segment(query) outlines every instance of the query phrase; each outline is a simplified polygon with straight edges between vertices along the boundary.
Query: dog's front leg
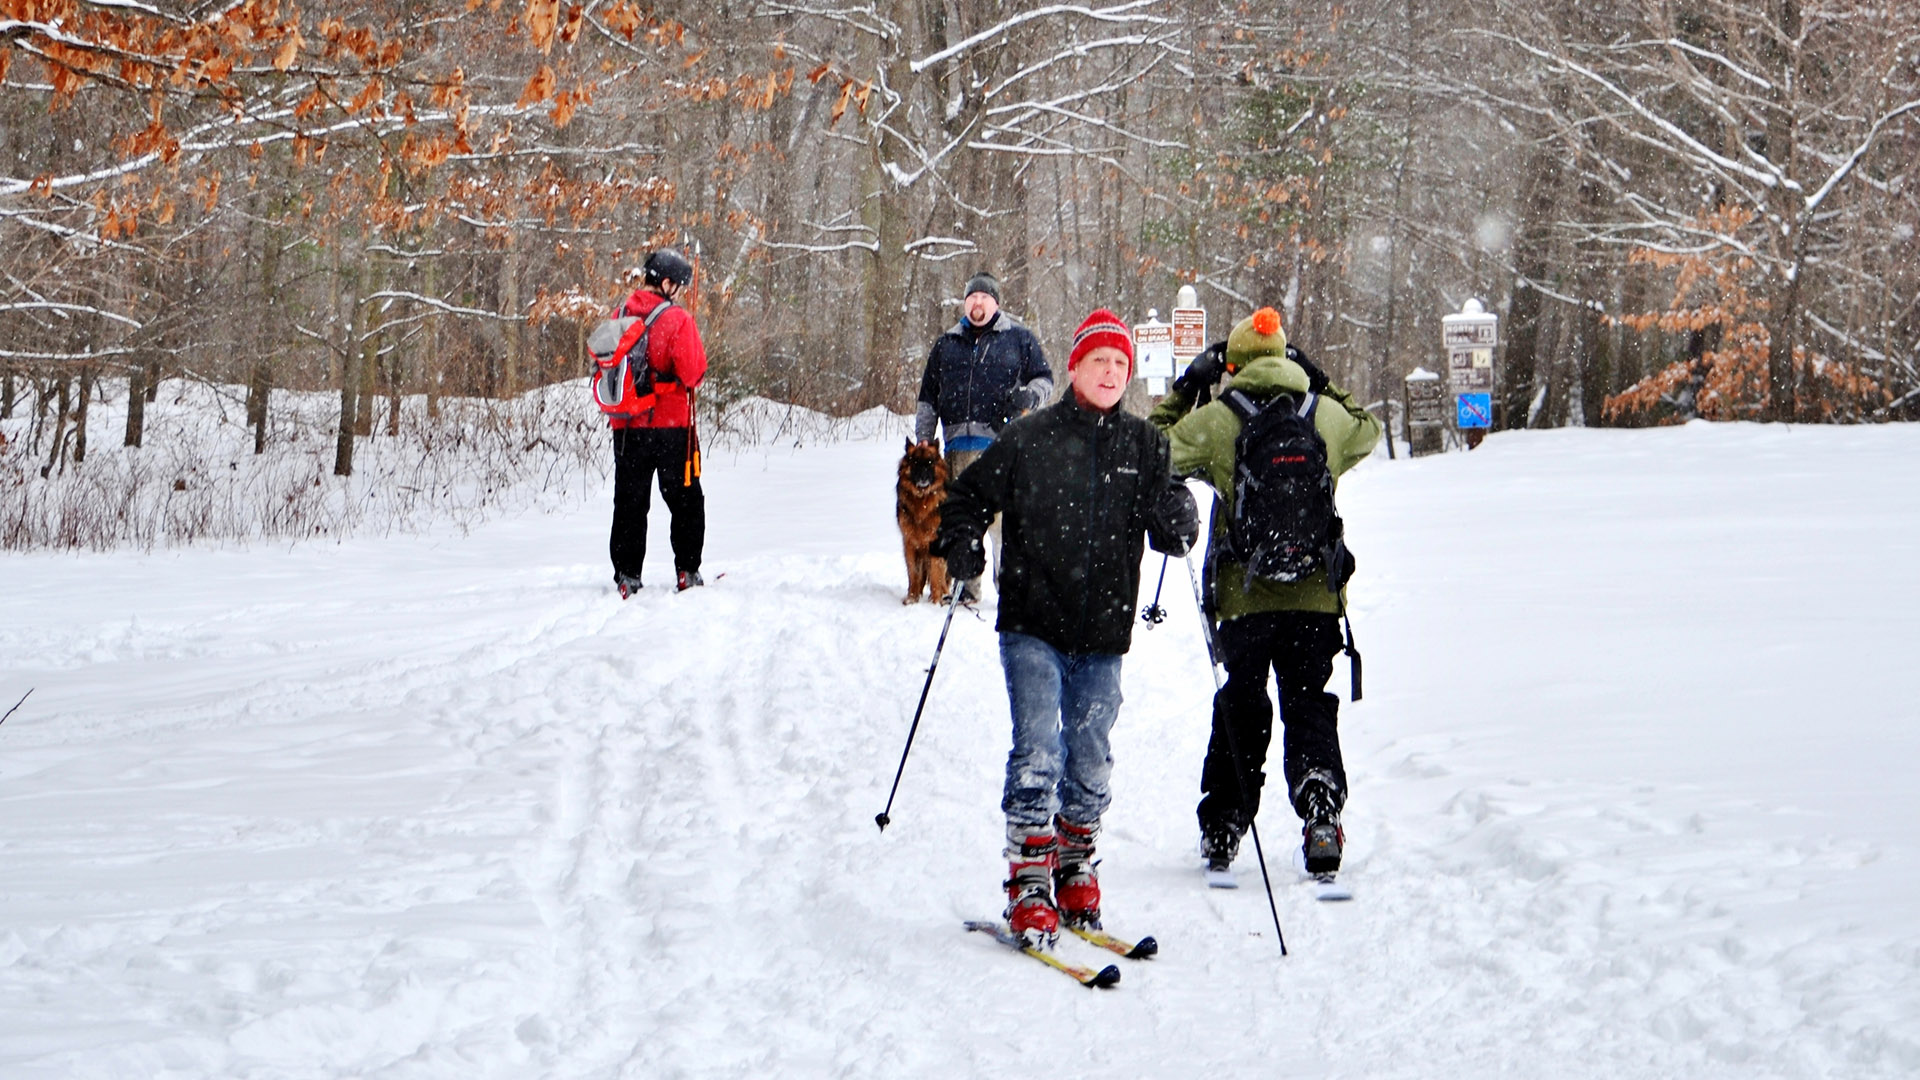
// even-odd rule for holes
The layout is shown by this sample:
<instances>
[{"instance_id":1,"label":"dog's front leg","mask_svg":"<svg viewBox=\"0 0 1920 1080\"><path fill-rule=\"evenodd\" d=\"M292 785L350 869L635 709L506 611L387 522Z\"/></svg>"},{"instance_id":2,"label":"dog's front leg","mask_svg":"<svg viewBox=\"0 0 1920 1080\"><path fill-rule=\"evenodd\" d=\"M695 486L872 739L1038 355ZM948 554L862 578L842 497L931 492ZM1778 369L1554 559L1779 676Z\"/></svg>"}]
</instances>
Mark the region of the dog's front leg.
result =
<instances>
[{"instance_id":1,"label":"dog's front leg","mask_svg":"<svg viewBox=\"0 0 1920 1080\"><path fill-rule=\"evenodd\" d=\"M914 604L919 602L921 593L927 582L928 566L929 559L923 550L917 551L913 539L903 533L903 549L908 572L908 590L902 604Z\"/></svg>"}]
</instances>

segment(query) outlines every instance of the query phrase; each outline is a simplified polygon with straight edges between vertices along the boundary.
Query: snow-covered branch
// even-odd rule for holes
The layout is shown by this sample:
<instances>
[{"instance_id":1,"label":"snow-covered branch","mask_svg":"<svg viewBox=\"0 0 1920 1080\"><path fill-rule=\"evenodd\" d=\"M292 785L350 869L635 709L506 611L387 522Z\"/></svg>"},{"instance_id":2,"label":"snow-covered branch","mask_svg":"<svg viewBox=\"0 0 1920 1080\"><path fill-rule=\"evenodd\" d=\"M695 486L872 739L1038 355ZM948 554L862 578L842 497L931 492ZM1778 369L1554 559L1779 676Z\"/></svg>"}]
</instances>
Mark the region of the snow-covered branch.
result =
<instances>
[{"instance_id":1,"label":"snow-covered branch","mask_svg":"<svg viewBox=\"0 0 1920 1080\"><path fill-rule=\"evenodd\" d=\"M931 55L911 62L908 67L916 74L933 65L955 57L984 42L992 40L1027 22L1063 15L1074 15L1098 21L1122 23L1145 23L1155 25L1168 25L1173 21L1163 16L1140 14L1141 9L1157 6L1164 0L1131 0L1125 3L1099 9L1073 4L1058 4L1032 10L1018 14Z\"/></svg>"},{"instance_id":2,"label":"snow-covered branch","mask_svg":"<svg viewBox=\"0 0 1920 1080\"><path fill-rule=\"evenodd\" d=\"M837 244L816 245L782 242L760 239L757 244L763 247L780 250L795 250L813 254L828 253L857 249L877 253L881 250L877 241L849 241Z\"/></svg>"},{"instance_id":3,"label":"snow-covered branch","mask_svg":"<svg viewBox=\"0 0 1920 1080\"><path fill-rule=\"evenodd\" d=\"M1139 34L1074 44L1049 57L1033 63L1009 76L985 92L982 99L990 101L1016 83L1042 72L1063 61L1086 58L1103 49L1145 45L1164 40L1148 34Z\"/></svg>"},{"instance_id":4,"label":"snow-covered branch","mask_svg":"<svg viewBox=\"0 0 1920 1080\"><path fill-rule=\"evenodd\" d=\"M1875 120L1868 132L1852 152L1830 175L1818 190L1806 197L1805 206L1809 213L1815 211L1828 198L1832 191L1852 173L1870 150L1889 124L1906 115L1920 110L1920 100L1912 100L1884 114Z\"/></svg>"},{"instance_id":5,"label":"snow-covered branch","mask_svg":"<svg viewBox=\"0 0 1920 1080\"><path fill-rule=\"evenodd\" d=\"M935 236L928 236L914 240L902 246L904 251L915 255L924 261L938 262L978 252L978 247L973 241L955 238ZM941 248L952 248L945 251L935 250Z\"/></svg>"},{"instance_id":6,"label":"snow-covered branch","mask_svg":"<svg viewBox=\"0 0 1920 1080\"><path fill-rule=\"evenodd\" d=\"M51 310L67 313L77 313L94 315L123 323L136 329L144 328L144 323L124 315L90 306L44 301L37 301L29 303L10 303L0 304L0 312L15 310Z\"/></svg>"},{"instance_id":7,"label":"snow-covered branch","mask_svg":"<svg viewBox=\"0 0 1920 1080\"><path fill-rule=\"evenodd\" d=\"M485 309L468 308L450 304L443 300L404 290L384 290L367 294L361 298L362 303L385 299L400 299L422 304L434 308L440 312L512 322L521 319L517 314L504 314Z\"/></svg>"},{"instance_id":8,"label":"snow-covered branch","mask_svg":"<svg viewBox=\"0 0 1920 1080\"><path fill-rule=\"evenodd\" d=\"M1675 156L1691 160L1714 171L1747 179L1771 189L1783 186L1796 189L1798 185L1769 162L1765 169L1732 159L1708 147L1672 121L1654 111L1635 94L1587 66L1514 36L1481 30L1463 32L1481 34L1507 42L1552 66L1594 84L1605 94L1617 100L1630 112L1643 120L1663 137L1658 139L1643 135L1642 140Z\"/></svg>"}]
</instances>

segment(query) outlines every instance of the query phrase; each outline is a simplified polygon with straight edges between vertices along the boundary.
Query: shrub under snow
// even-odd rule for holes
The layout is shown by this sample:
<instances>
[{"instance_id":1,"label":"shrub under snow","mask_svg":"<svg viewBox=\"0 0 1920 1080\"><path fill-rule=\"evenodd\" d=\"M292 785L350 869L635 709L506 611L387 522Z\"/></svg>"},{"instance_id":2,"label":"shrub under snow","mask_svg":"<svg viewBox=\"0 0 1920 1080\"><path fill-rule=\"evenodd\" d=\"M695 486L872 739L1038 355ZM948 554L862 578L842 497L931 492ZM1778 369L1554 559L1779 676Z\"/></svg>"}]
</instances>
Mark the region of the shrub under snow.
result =
<instances>
[{"instance_id":1,"label":"shrub under snow","mask_svg":"<svg viewBox=\"0 0 1920 1080\"><path fill-rule=\"evenodd\" d=\"M245 424L244 387L169 379L146 411L143 447L123 447L127 384L123 379L102 381L90 408L86 459L53 454L51 417L35 431L36 402L26 396L0 428L0 549L150 547L211 540L291 539L416 531L447 524L464 530L493 514L581 499L602 492L612 465L606 423L589 401L584 379L543 387L511 400L442 398L438 417L429 417L421 395L402 399L397 435L389 435L388 401L374 400L374 434L356 439L353 476L333 476L339 402L337 393L277 391L272 397L265 453L254 455L252 429ZM904 431L902 419L879 410L840 420L796 407L750 398L725 407L701 404L701 437L709 447L828 441Z\"/></svg>"}]
</instances>

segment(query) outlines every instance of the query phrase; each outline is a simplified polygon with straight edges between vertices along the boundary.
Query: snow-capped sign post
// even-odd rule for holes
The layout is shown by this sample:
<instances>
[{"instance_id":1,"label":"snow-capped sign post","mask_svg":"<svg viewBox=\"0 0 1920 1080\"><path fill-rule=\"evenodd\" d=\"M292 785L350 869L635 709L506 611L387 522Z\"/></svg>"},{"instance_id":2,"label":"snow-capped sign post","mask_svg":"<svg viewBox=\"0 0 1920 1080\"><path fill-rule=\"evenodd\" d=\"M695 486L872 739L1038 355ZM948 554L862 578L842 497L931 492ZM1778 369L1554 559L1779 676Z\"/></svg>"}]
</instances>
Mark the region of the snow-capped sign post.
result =
<instances>
[{"instance_id":1,"label":"snow-capped sign post","mask_svg":"<svg viewBox=\"0 0 1920 1080\"><path fill-rule=\"evenodd\" d=\"M1422 456L1442 451L1444 447L1445 411L1445 394L1439 374L1417 366L1405 379L1407 433L1411 456Z\"/></svg>"},{"instance_id":2,"label":"snow-capped sign post","mask_svg":"<svg viewBox=\"0 0 1920 1080\"><path fill-rule=\"evenodd\" d=\"M1176 370L1184 370L1185 365L1205 350L1207 342L1206 334L1207 316L1205 309L1199 306L1196 290L1190 285L1182 285L1178 291L1176 305L1172 312L1172 346Z\"/></svg>"},{"instance_id":3,"label":"snow-capped sign post","mask_svg":"<svg viewBox=\"0 0 1920 1080\"><path fill-rule=\"evenodd\" d=\"M1146 378L1148 395L1157 397L1165 394L1169 381L1175 377L1174 326L1158 320L1157 309L1149 309L1147 322L1133 327L1136 357L1136 376Z\"/></svg>"},{"instance_id":4,"label":"snow-capped sign post","mask_svg":"<svg viewBox=\"0 0 1920 1080\"><path fill-rule=\"evenodd\" d=\"M1494 385L1493 352L1497 344L1498 315L1486 312L1479 300L1470 298L1463 305L1461 312L1443 316L1443 342L1448 358L1449 387L1456 399L1455 424L1466 437L1469 448L1476 446L1491 424L1491 404Z\"/></svg>"}]
</instances>

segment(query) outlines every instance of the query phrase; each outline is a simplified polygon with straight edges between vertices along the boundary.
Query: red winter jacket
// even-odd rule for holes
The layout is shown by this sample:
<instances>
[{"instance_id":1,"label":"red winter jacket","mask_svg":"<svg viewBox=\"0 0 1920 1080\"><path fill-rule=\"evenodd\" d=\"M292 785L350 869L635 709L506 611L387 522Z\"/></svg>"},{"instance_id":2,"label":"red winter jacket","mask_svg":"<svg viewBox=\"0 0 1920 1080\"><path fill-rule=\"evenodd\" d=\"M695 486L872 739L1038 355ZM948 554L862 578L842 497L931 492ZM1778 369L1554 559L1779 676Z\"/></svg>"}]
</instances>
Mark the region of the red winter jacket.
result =
<instances>
[{"instance_id":1,"label":"red winter jacket","mask_svg":"<svg viewBox=\"0 0 1920 1080\"><path fill-rule=\"evenodd\" d=\"M648 362L654 371L656 403L653 409L636 417L612 416L609 421L612 428L686 428L692 425L692 405L689 391L698 386L704 375L707 363L703 344L691 314L677 305L657 319L648 332ZM643 318L667 299L650 290L642 288L635 290L622 305L618 315ZM643 324L637 322L630 331L636 340Z\"/></svg>"}]
</instances>

